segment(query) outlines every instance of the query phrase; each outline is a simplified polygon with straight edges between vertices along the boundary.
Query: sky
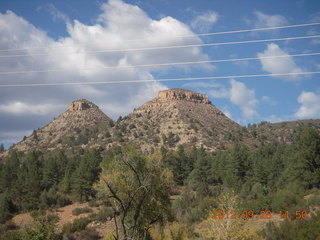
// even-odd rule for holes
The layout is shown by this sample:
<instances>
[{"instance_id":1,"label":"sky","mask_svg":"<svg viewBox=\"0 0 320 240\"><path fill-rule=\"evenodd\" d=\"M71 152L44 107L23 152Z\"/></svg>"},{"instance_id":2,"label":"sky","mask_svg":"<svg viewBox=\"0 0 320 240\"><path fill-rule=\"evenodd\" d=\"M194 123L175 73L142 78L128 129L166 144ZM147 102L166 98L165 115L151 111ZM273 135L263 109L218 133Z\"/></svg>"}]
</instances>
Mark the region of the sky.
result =
<instances>
[{"instance_id":1,"label":"sky","mask_svg":"<svg viewBox=\"0 0 320 240\"><path fill-rule=\"evenodd\" d=\"M320 74L306 74L306 72L320 72L320 38L315 36L320 35L320 25L314 25L275 29L275 27L316 23L320 23L320 2L316 0L272 0L264 1L242 0L201 0L197 1L185 0L111 0L107 1L97 0L58 0L54 1L38 0L27 1L17 0L1 0L0 5L0 143L8 144L19 141L33 131L47 124L55 117L65 111L68 103L76 99L85 98L97 104L105 114L114 119L128 114L138 107L155 97L159 90L174 88L185 88L207 94L212 103L232 119L242 125L264 121L275 122L320 118ZM165 79L181 79L178 81L158 81ZM184 78L201 78L203 79L180 80ZM105 84L94 84L98 82L114 82ZM272 28L272 30L257 30L262 28ZM191 62L193 64L171 64ZM268 75L251 77L246 75ZM213 60L229 60L223 62ZM254 30L236 32L240 30ZM296 37L309 37L300 39Z\"/></svg>"}]
</instances>

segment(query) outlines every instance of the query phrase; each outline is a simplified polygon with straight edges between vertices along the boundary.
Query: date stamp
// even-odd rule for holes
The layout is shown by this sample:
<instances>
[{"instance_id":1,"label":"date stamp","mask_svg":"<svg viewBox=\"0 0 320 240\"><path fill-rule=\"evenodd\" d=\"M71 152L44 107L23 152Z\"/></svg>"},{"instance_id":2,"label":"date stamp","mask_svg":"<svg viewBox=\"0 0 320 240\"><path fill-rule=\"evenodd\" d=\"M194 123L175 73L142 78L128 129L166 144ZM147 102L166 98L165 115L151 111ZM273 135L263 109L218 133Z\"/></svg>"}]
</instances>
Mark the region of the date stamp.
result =
<instances>
[{"instance_id":1,"label":"date stamp","mask_svg":"<svg viewBox=\"0 0 320 240\"><path fill-rule=\"evenodd\" d=\"M299 210L295 211L295 214L290 214L289 211L284 211L274 212L269 210L256 212L251 210L247 211L246 210L238 212L233 210L229 211L215 210L211 212L211 218L214 219L245 219L243 220L252 219L272 219L276 213L278 215L283 219L305 219L309 218L309 215L307 211L303 210L303 211Z\"/></svg>"}]
</instances>

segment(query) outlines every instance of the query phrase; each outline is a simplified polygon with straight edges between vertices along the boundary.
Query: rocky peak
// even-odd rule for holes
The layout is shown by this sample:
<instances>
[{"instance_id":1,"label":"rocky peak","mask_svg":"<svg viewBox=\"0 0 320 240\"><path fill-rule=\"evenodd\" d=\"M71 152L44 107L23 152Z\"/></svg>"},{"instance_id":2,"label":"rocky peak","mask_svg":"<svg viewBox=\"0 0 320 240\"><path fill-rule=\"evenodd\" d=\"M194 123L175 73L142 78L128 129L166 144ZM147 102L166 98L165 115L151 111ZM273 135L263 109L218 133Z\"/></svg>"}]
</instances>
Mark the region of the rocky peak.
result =
<instances>
[{"instance_id":1,"label":"rocky peak","mask_svg":"<svg viewBox=\"0 0 320 240\"><path fill-rule=\"evenodd\" d=\"M202 94L198 93L188 90L184 89L174 88L174 89L159 91L156 98L155 97L154 101L165 102L175 100L181 100L193 102L197 103L210 104L212 103L209 100L207 95Z\"/></svg>"},{"instance_id":2,"label":"rocky peak","mask_svg":"<svg viewBox=\"0 0 320 240\"><path fill-rule=\"evenodd\" d=\"M92 108L99 108L96 105L89 101L85 99L81 99L74 101L69 104L67 109L69 113L70 112L79 112Z\"/></svg>"}]
</instances>

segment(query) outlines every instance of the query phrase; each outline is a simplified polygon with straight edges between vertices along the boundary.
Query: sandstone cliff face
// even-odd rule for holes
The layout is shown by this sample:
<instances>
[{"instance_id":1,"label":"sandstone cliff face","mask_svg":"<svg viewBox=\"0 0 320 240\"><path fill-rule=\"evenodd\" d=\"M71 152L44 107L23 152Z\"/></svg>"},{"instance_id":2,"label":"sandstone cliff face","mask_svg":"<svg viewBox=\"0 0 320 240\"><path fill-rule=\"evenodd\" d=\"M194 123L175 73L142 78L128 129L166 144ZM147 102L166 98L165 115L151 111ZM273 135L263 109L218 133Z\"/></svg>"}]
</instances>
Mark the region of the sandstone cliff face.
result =
<instances>
[{"instance_id":1,"label":"sandstone cliff face","mask_svg":"<svg viewBox=\"0 0 320 240\"><path fill-rule=\"evenodd\" d=\"M96 105L89 101L85 99L81 99L74 101L68 105L67 111L74 112L78 112L83 111L90 108L99 108Z\"/></svg>"},{"instance_id":2,"label":"sandstone cliff face","mask_svg":"<svg viewBox=\"0 0 320 240\"><path fill-rule=\"evenodd\" d=\"M161 91L159 91L156 98L152 101L163 102L175 100L180 100L193 102L198 103L209 104L211 103L206 95L198 93L189 90L176 88L174 89L167 90Z\"/></svg>"}]
</instances>

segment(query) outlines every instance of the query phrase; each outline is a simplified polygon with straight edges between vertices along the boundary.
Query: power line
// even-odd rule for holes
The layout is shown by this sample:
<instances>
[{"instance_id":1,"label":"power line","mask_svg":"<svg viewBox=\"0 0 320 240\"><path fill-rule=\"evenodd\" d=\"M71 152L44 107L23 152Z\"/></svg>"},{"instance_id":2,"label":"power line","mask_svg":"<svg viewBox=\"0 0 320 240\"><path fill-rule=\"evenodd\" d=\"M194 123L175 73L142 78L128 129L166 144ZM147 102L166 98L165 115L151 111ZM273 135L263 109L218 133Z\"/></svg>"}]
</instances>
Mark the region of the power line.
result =
<instances>
[{"instance_id":1,"label":"power line","mask_svg":"<svg viewBox=\"0 0 320 240\"><path fill-rule=\"evenodd\" d=\"M279 26L271 27L259 28L249 29L233 30L229 31L215 32L198 34L194 34L177 36L167 36L167 38L186 38L195 37L210 36L227 34L240 33L250 32L261 31L273 30L289 28L293 28L311 26L320 25L320 22L317 22L313 23L300 24L292 25ZM66 45L64 46L58 46L50 47L46 46L40 47L20 48L4 49L0 49L0 52L21 51L31 50L40 49L46 49L50 48L51 49L62 48L66 48L73 47L73 45ZM127 42L134 41L145 41L154 39L158 39L156 38L142 38L140 39L139 39L123 40ZM82 46L90 46L90 44L86 44Z\"/></svg>"},{"instance_id":2,"label":"power line","mask_svg":"<svg viewBox=\"0 0 320 240\"><path fill-rule=\"evenodd\" d=\"M265 39L255 40L239 41L231 42L209 43L196 44L186 45L169 46L155 47L142 48L122 49L107 50L87 51L82 52L84 53L90 54L97 53L109 53L122 52L143 51L157 50L172 49L180 48L199 47L213 46L230 45L240 44L253 43L258 43L267 42L278 41L295 40L302 39L319 38L320 36L320 35L313 35L309 36L303 36L293 37L281 38ZM25 57L38 56L48 56L53 54L22 54L20 55L0 55L0 58Z\"/></svg>"},{"instance_id":3,"label":"power line","mask_svg":"<svg viewBox=\"0 0 320 240\"><path fill-rule=\"evenodd\" d=\"M2 87L32 87L47 86L51 86L84 85L88 85L109 84L113 84L134 83L157 82L183 81L206 80L222 79L241 78L267 77L287 76L304 75L316 74L320 74L320 71L316 71L314 72L310 72L290 73L268 74L245 75L241 75L219 76L199 77L179 78L157 79L134 80L130 81L131 80L123 81L112 81L90 82L79 82L45 83L41 83L19 84L8 84L0 85L0 89Z\"/></svg>"},{"instance_id":4,"label":"power line","mask_svg":"<svg viewBox=\"0 0 320 240\"><path fill-rule=\"evenodd\" d=\"M133 68L154 67L168 66L187 65L196 64L217 63L225 62L242 61L247 61L264 59L281 58L296 57L311 56L320 55L319 51L318 53L306 53L302 54L282 55L271 56L261 57L239 58L227 59L207 60L201 61L179 62L166 63L150 64L135 65L129 66L110 66L100 67L96 69L118 69ZM67 71L67 69L51 69L47 70L40 70L20 71L4 72L0 72L0 75L21 74L35 73L39 73L56 72ZM95 68L85 68L82 70L90 70Z\"/></svg>"}]
</instances>

